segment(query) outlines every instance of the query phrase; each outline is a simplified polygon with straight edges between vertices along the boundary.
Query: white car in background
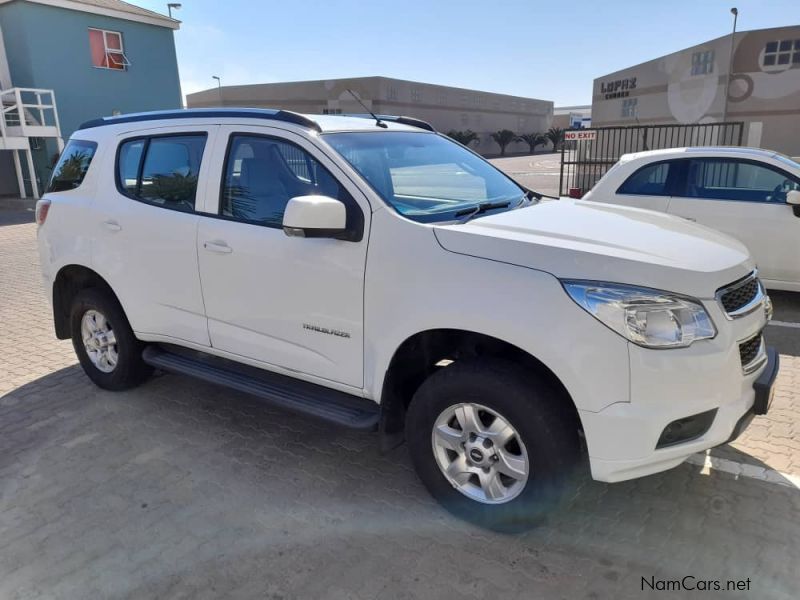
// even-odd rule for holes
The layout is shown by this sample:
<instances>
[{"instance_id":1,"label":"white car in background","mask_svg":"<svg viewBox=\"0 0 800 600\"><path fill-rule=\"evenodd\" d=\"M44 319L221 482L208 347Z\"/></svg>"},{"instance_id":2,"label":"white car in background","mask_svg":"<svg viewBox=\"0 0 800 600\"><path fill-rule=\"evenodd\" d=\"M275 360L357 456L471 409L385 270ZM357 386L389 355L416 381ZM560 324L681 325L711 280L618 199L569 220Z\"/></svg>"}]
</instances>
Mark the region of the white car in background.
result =
<instances>
[{"instance_id":1,"label":"white car in background","mask_svg":"<svg viewBox=\"0 0 800 600\"><path fill-rule=\"evenodd\" d=\"M724 232L738 239L747 246L756 260L762 280L768 288L800 292L800 163L778 153L755 148L699 147L656 150L625 155L604 176L584 198L588 200L649 209L672 214Z\"/></svg>"}]
</instances>

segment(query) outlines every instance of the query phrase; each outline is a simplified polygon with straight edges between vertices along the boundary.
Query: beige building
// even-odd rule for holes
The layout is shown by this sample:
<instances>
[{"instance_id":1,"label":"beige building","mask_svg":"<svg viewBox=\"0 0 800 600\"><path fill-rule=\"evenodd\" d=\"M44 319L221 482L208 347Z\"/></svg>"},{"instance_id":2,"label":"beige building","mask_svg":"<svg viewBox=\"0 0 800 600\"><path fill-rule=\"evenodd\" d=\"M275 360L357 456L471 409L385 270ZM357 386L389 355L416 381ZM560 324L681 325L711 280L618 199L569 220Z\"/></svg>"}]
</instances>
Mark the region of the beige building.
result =
<instances>
[{"instance_id":1,"label":"beige building","mask_svg":"<svg viewBox=\"0 0 800 600\"><path fill-rule=\"evenodd\" d=\"M595 79L593 88L592 125L597 127L623 125L681 123L686 124L719 122L727 110L727 121L741 121L745 122L743 144L771 149L794 156L800 156L800 25L735 33L731 62L731 34Z\"/></svg>"},{"instance_id":2,"label":"beige building","mask_svg":"<svg viewBox=\"0 0 800 600\"><path fill-rule=\"evenodd\" d=\"M552 127L563 129L587 128L591 126L592 122L591 113L592 105L576 105L570 106L555 107Z\"/></svg>"},{"instance_id":3,"label":"beige building","mask_svg":"<svg viewBox=\"0 0 800 600\"><path fill-rule=\"evenodd\" d=\"M410 116L427 121L441 132L471 130L479 134L479 140L471 146L482 154L498 154L499 148L489 134L506 128L518 134L545 132L550 126L553 115L553 103L549 101L382 77L357 78L231 86L210 89L187 95L187 106L191 108L225 106L276 108L314 114L365 113L363 109L346 90L352 89L374 113ZM527 144L515 142L507 148L507 152L526 152L528 148Z\"/></svg>"}]
</instances>

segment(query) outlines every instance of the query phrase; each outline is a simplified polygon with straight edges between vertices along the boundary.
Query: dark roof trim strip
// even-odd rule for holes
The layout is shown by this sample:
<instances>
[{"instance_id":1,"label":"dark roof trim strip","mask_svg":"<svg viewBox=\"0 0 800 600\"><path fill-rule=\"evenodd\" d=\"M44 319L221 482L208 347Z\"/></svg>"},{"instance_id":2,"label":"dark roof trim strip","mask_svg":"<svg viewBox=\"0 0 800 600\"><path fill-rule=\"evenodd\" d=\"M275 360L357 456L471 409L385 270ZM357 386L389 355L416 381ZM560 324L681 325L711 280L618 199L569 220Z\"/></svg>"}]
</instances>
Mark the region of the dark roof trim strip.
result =
<instances>
[{"instance_id":1,"label":"dark roof trim strip","mask_svg":"<svg viewBox=\"0 0 800 600\"><path fill-rule=\"evenodd\" d=\"M163 120L197 118L249 118L288 122L309 128L321 133L319 125L314 121L300 114L289 111L272 109L238 108L234 109L214 108L206 109L184 109L168 111L159 111L127 114L116 116L99 118L87 121L80 125L79 130L123 123L141 122Z\"/></svg>"},{"instance_id":2,"label":"dark roof trim strip","mask_svg":"<svg viewBox=\"0 0 800 600\"><path fill-rule=\"evenodd\" d=\"M411 126L435 132L435 128L429 123L425 121L411 117L391 115L377 114L376 116L382 121L394 122ZM341 116L346 116L370 119L374 119L372 115L359 113L360 114L346 114Z\"/></svg>"}]
</instances>

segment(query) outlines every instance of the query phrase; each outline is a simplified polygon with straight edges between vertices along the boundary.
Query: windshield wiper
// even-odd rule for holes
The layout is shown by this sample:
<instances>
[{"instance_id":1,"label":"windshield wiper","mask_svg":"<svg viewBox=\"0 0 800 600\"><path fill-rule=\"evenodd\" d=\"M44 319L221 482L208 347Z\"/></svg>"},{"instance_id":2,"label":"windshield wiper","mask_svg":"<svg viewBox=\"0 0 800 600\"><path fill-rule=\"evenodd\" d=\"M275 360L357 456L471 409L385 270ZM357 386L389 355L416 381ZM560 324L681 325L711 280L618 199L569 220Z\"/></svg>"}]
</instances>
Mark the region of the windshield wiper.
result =
<instances>
[{"instance_id":1,"label":"windshield wiper","mask_svg":"<svg viewBox=\"0 0 800 600\"><path fill-rule=\"evenodd\" d=\"M453 215L456 217L464 217L459 223L465 223L474 217L478 215L494 209L505 208L511 205L507 200L502 202L487 202L481 203L473 207L458 211Z\"/></svg>"},{"instance_id":2,"label":"windshield wiper","mask_svg":"<svg viewBox=\"0 0 800 600\"><path fill-rule=\"evenodd\" d=\"M559 200L559 197L549 195L526 188L522 186L525 191L528 198L532 200L536 200L538 202L545 198L556 200Z\"/></svg>"}]
</instances>

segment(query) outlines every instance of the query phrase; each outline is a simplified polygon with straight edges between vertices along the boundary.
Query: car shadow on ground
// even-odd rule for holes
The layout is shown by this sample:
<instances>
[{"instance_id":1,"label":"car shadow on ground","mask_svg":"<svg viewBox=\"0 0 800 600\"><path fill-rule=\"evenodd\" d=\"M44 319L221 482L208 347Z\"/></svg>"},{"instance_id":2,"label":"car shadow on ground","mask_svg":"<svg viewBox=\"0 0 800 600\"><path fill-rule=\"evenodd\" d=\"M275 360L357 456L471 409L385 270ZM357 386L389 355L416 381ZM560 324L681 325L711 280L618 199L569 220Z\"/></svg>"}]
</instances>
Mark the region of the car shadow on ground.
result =
<instances>
[{"instance_id":1,"label":"car shadow on ground","mask_svg":"<svg viewBox=\"0 0 800 600\"><path fill-rule=\"evenodd\" d=\"M36 573L38 585L56 595L76 590L108 597L140 597L189 593L199 598L210 593L281 594L303 598L344 596L356 591L373 598L385 590L404 590L409 597L448 598L453 596L640 597L644 578L750 579L757 597L794 598L800 561L800 491L788 482L769 483L687 464L662 474L612 485L583 480L583 484L538 529L512 536L480 529L451 517L429 497L413 473L405 447L380 456L375 434L352 432L271 409L252 397L180 376L161 374L136 390L112 394L95 388L75 365L29 383L0 398L0 528L4 531L0 564L0 590L26 582L26 574Z\"/></svg>"},{"instance_id":2,"label":"car shadow on ground","mask_svg":"<svg viewBox=\"0 0 800 600\"><path fill-rule=\"evenodd\" d=\"M0 208L0 226L24 224L34 222L35 212L31 209L16 209Z\"/></svg>"},{"instance_id":3,"label":"car shadow on ground","mask_svg":"<svg viewBox=\"0 0 800 600\"><path fill-rule=\"evenodd\" d=\"M770 290L769 295L772 300L774 309L773 321L765 328L765 338L768 345L773 346L781 355L800 357L800 293Z\"/></svg>"}]
</instances>

